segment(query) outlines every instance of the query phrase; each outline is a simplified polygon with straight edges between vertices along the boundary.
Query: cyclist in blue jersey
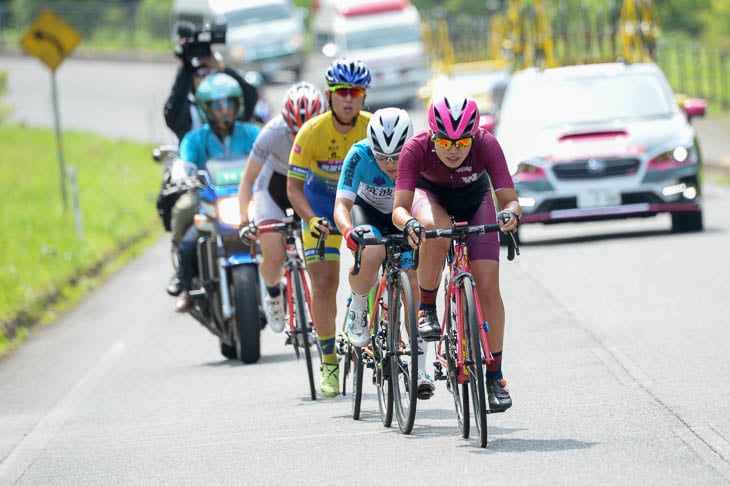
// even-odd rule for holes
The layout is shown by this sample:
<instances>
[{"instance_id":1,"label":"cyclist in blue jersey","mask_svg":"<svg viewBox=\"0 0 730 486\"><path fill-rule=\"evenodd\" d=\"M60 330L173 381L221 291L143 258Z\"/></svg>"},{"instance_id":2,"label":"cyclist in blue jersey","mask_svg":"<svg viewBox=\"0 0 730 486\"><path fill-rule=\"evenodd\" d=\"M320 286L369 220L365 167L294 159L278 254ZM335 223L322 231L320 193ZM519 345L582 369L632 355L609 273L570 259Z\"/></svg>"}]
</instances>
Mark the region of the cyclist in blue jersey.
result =
<instances>
[{"instance_id":1,"label":"cyclist in blue jersey","mask_svg":"<svg viewBox=\"0 0 730 486\"><path fill-rule=\"evenodd\" d=\"M404 144L411 136L413 129L408 113L400 108L385 108L375 112L368 123L367 138L354 144L345 158L337 188L334 211L334 219L350 250L357 251L357 244L352 237L355 232L371 237L402 233L393 224L391 219L399 154ZM349 283L352 291L350 309L347 317L346 330L353 345L364 346L369 342L368 323L368 294L378 280L380 266L385 258L385 248L381 246L367 246L361 252L361 268L358 274L349 276ZM419 365L418 396L429 399L435 388L432 377L426 371L427 346L418 335ZM413 295L418 296L415 271L407 270L413 286Z\"/></svg>"}]
</instances>

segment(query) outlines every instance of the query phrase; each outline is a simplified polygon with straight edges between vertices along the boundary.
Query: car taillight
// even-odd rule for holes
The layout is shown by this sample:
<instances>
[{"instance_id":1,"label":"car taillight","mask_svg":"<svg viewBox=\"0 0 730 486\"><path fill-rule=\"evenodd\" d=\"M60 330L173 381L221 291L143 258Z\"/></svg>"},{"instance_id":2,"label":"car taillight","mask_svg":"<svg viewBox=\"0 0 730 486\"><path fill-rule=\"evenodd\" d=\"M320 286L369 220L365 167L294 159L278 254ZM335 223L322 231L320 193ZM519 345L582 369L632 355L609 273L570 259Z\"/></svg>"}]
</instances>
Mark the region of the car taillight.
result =
<instances>
[{"instance_id":1,"label":"car taillight","mask_svg":"<svg viewBox=\"0 0 730 486\"><path fill-rule=\"evenodd\" d=\"M513 180L516 182L527 182L546 178L546 174L543 169L537 166L524 162L519 164L515 173L513 176Z\"/></svg>"},{"instance_id":2,"label":"car taillight","mask_svg":"<svg viewBox=\"0 0 730 486\"><path fill-rule=\"evenodd\" d=\"M649 161L648 170L667 170L696 163L698 162L697 152L694 146L689 147L679 146L672 150L661 153Z\"/></svg>"}]
</instances>

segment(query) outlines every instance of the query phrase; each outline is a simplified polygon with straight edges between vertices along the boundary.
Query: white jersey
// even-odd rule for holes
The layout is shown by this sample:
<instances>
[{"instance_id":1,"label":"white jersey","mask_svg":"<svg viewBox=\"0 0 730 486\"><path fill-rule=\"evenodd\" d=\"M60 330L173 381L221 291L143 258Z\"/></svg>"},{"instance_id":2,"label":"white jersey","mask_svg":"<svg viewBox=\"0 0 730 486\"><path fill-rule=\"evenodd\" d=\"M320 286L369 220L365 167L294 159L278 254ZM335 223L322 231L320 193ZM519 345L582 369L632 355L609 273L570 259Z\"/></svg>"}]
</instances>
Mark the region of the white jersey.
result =
<instances>
[{"instance_id":1,"label":"white jersey","mask_svg":"<svg viewBox=\"0 0 730 486\"><path fill-rule=\"evenodd\" d=\"M254 213L254 221L260 223L271 220L282 220L285 214L282 206L289 206L286 191L286 178L288 170L289 158L293 143L288 126L280 114L269 121L262 129L254 144L251 154L251 162L263 165L261 171L254 184L253 191Z\"/></svg>"}]
</instances>

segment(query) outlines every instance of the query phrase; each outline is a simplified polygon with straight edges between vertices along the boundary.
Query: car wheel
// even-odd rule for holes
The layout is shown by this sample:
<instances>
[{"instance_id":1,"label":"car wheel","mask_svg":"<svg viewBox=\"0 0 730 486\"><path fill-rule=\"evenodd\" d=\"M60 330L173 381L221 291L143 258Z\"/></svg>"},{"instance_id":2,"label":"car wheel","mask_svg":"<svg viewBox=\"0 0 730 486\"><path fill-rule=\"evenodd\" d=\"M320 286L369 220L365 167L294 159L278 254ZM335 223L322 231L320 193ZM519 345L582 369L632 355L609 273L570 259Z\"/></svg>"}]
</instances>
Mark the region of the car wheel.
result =
<instances>
[{"instance_id":1,"label":"car wheel","mask_svg":"<svg viewBox=\"0 0 730 486\"><path fill-rule=\"evenodd\" d=\"M702 211L686 211L680 212L672 213L672 231L676 233L698 232L703 230L703 224Z\"/></svg>"}]
</instances>

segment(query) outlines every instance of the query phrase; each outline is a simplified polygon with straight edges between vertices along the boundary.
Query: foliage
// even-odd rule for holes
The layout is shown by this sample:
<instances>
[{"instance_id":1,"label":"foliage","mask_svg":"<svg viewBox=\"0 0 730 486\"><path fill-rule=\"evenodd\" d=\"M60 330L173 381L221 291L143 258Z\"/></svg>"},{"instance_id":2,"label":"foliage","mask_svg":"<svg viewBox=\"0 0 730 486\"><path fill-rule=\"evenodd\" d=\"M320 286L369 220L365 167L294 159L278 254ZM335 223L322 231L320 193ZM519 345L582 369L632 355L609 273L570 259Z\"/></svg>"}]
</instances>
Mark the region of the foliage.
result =
<instances>
[{"instance_id":1,"label":"foliage","mask_svg":"<svg viewBox=\"0 0 730 486\"><path fill-rule=\"evenodd\" d=\"M0 192L7 194L0 217L4 237L0 249L0 325L21 311L32 315L48 296L69 283L70 279L79 279L86 270L98 265L104 258L118 249L120 245L141 234L160 231L161 225L155 210L155 200L160 175L158 166L149 161L152 146L71 132L64 134L65 158L69 167L76 167L83 228L83 241L77 235L70 188L68 194L68 208L64 210L61 196L59 171L53 131L0 124L0 137L3 141L3 176L0 180Z\"/></svg>"}]
</instances>

